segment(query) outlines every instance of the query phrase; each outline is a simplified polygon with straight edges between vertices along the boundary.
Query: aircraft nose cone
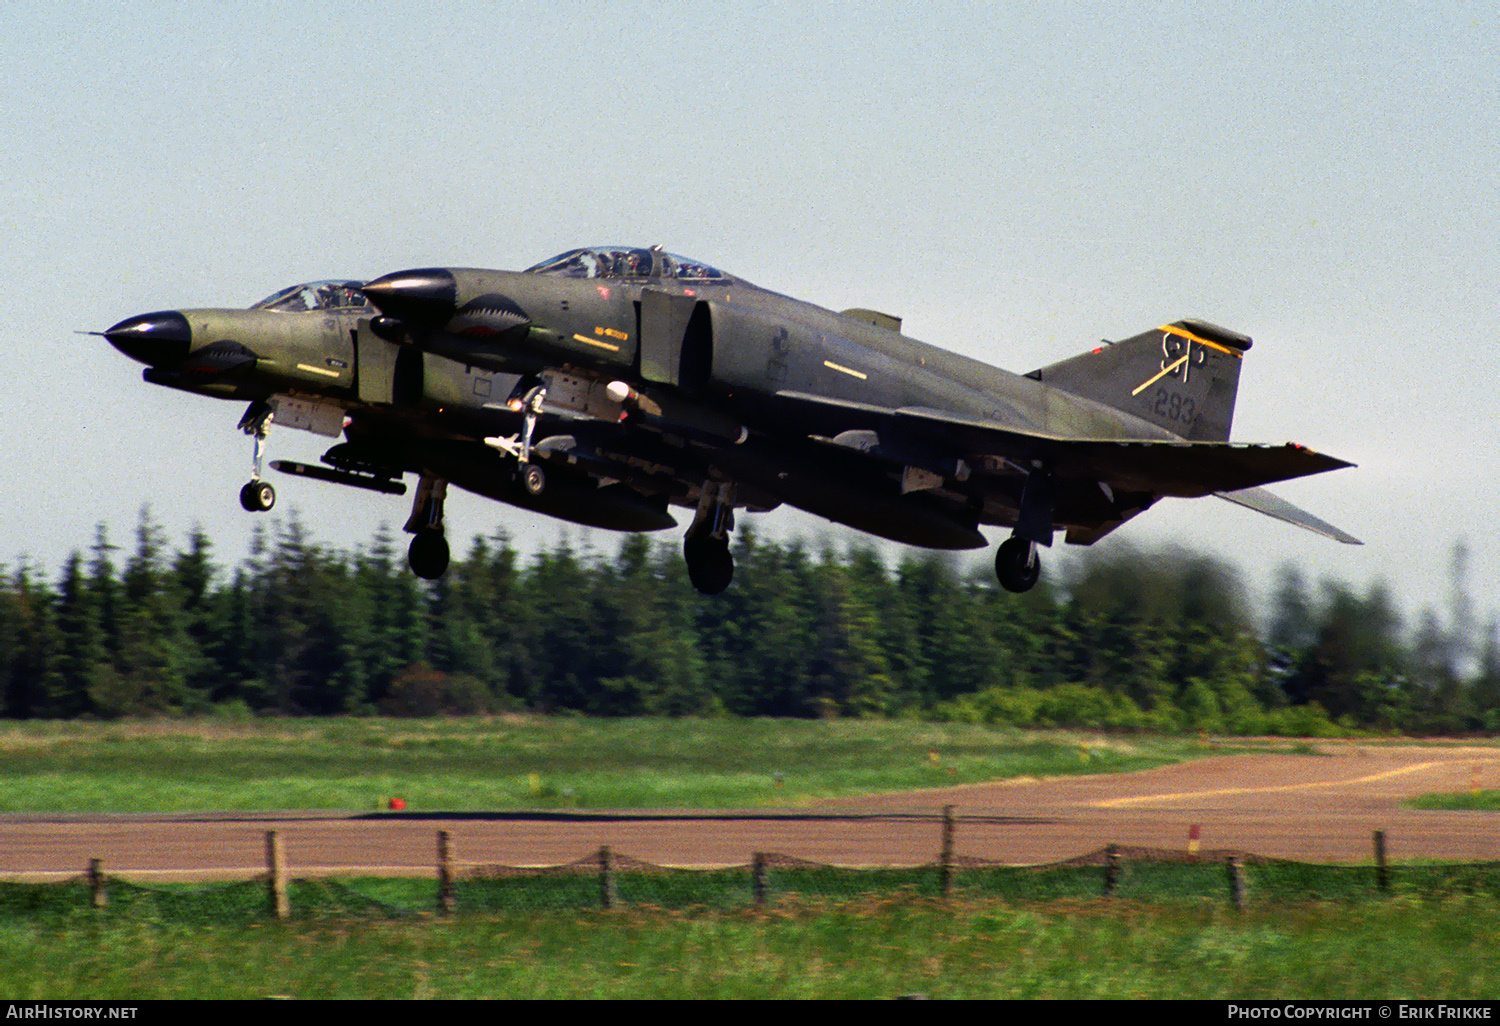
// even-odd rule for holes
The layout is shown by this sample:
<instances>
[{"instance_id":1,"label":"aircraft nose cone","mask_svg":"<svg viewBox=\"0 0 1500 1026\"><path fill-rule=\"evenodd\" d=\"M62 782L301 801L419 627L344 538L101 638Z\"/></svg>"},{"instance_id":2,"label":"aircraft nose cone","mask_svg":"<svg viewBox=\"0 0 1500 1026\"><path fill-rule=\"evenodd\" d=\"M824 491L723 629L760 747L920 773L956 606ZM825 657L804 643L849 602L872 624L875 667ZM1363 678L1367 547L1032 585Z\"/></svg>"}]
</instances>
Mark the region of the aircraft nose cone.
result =
<instances>
[{"instance_id":1,"label":"aircraft nose cone","mask_svg":"<svg viewBox=\"0 0 1500 1026\"><path fill-rule=\"evenodd\" d=\"M151 366L174 365L187 358L191 343L191 329L187 320L182 314L174 311L163 311L135 316L119 322L102 333L105 338L120 351L133 359Z\"/></svg>"},{"instance_id":2,"label":"aircraft nose cone","mask_svg":"<svg viewBox=\"0 0 1500 1026\"><path fill-rule=\"evenodd\" d=\"M455 279L450 271L439 268L403 271L385 275L364 285L361 289L374 305L387 315L407 322L437 325L446 323L455 313L457 290Z\"/></svg>"}]
</instances>

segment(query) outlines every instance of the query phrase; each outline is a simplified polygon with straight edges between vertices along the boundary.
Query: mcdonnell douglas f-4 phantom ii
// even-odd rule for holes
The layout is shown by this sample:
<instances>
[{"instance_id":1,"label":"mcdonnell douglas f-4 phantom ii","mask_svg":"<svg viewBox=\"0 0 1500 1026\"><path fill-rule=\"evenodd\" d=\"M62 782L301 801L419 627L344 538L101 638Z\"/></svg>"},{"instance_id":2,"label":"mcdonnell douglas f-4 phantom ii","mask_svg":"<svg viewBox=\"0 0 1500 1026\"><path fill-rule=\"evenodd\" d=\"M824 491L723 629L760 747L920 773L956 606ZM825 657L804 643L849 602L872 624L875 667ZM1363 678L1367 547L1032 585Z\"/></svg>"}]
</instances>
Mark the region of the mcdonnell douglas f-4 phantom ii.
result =
<instances>
[{"instance_id":1,"label":"mcdonnell douglas f-4 phantom ii","mask_svg":"<svg viewBox=\"0 0 1500 1026\"><path fill-rule=\"evenodd\" d=\"M983 547L982 524L1011 529L995 555L998 580L1009 591L1026 591L1039 577L1038 545L1092 543L1163 498L1214 495L1346 543L1357 540L1264 490L1261 485L1350 465L1298 445L1248 445L1228 441L1246 336L1200 320L1179 320L1019 376L904 336L899 318L864 308L833 312L768 291L704 263L651 248L603 247L572 250L520 272L453 268L403 270L368 282L330 281L290 287L247 309L189 309L132 316L101 333L119 350L144 363L147 382L249 404L239 426L255 439L254 473L240 494L247 511L270 510L276 493L263 476L263 445L271 422L342 438L313 465L274 460L279 471L392 494L405 494L404 474L416 474L409 557L414 573L434 579L449 565L443 513L447 485L581 524L632 532L673 528L672 506L695 511L682 547L697 590L713 595L729 585L734 569L729 540L736 510L765 511L784 503L897 542L942 549Z\"/></svg>"}]
</instances>

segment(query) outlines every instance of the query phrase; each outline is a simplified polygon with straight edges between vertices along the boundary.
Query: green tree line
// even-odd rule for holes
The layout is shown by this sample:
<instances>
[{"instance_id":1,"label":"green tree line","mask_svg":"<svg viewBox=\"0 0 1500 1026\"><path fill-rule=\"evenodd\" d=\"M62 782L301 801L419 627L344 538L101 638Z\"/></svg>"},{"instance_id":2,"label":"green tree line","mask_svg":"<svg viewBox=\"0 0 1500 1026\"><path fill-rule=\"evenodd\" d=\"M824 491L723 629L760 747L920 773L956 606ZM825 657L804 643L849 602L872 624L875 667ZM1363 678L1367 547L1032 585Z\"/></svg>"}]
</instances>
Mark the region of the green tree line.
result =
<instances>
[{"instance_id":1,"label":"green tree line","mask_svg":"<svg viewBox=\"0 0 1500 1026\"><path fill-rule=\"evenodd\" d=\"M593 715L914 716L999 724L1240 733L1324 734L1343 729L1428 733L1488 732L1500 725L1500 660L1494 623L1478 626L1462 593L1459 548L1451 608L1405 625L1392 595L1379 584L1361 592L1332 580L1310 585L1295 568L1283 569L1266 608L1254 608L1236 568L1188 550L1142 554L1117 541L1086 552L1025 596L1004 592L984 569L968 573L948 554L908 553L891 566L873 547L832 548L763 540L747 529L736 536L736 584L719 597L705 598L692 590L675 544L626 535L613 553L577 548L563 537L550 549L524 555L503 535L477 539L440 582L421 581L408 571L397 539L386 529L352 553L314 543L295 517L261 527L244 562L221 568L201 529L175 552L146 512L130 548L116 548L101 527L89 551L77 551L51 576L26 562L0 573L0 716L19 719L232 713L432 715L525 710Z\"/></svg>"}]
</instances>

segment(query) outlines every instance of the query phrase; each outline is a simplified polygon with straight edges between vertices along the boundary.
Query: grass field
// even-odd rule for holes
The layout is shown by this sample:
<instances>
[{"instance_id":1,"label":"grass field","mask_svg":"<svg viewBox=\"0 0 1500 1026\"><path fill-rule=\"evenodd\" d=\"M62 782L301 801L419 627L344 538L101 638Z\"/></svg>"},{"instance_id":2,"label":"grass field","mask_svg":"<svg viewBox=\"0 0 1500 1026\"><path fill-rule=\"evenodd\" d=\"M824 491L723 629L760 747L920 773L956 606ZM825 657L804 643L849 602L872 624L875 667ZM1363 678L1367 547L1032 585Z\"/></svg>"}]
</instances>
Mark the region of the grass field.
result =
<instances>
[{"instance_id":1,"label":"grass field","mask_svg":"<svg viewBox=\"0 0 1500 1026\"><path fill-rule=\"evenodd\" d=\"M1213 900L1169 903L1058 901L1020 906L994 899L962 899L949 903L906 896L781 902L771 911L670 910L639 906L620 910L514 911L440 919L323 918L285 923L175 923L149 916L119 916L102 923L74 920L61 924L0 919L0 992L10 999L297 998L888 998L918 994L933 998L1242 998L1487 999L1500 991L1500 969L1489 943L1500 928L1500 904L1488 897L1459 896L1433 902L1399 898L1369 903L1313 902L1234 913Z\"/></svg>"},{"instance_id":2,"label":"grass field","mask_svg":"<svg viewBox=\"0 0 1500 1026\"><path fill-rule=\"evenodd\" d=\"M1480 790L1468 792L1425 795L1406 803L1411 807L1424 809L1447 810L1500 811L1500 791L1488 790Z\"/></svg>"},{"instance_id":3,"label":"grass field","mask_svg":"<svg viewBox=\"0 0 1500 1026\"><path fill-rule=\"evenodd\" d=\"M466 883L456 917L432 915L432 880L376 880L296 885L293 921L267 920L262 889L252 882L218 890L116 887L105 912L90 911L79 886L0 885L0 993L9 999L300 998L967 998L1492 998L1500 984L1489 941L1500 931L1500 885L1482 871L1461 870L1398 885L1393 896L1372 892L1367 871L1349 867L1256 868L1247 911L1228 908L1222 867L1199 865L1131 873L1117 898L1099 898L1097 869L1024 876L967 874L951 902L937 898L932 871L776 874L772 906L755 909L742 879L620 880L623 908L599 910L596 879ZM415 811L549 807L788 806L816 798L1025 776L1130 770L1230 750L1191 739L1096 737L903 722L637 721L507 718L487 720L339 720L9 725L0 729L0 811L108 812L373 808L398 795Z\"/></svg>"},{"instance_id":4,"label":"grass field","mask_svg":"<svg viewBox=\"0 0 1500 1026\"><path fill-rule=\"evenodd\" d=\"M794 806L814 799L1018 777L1134 770L1206 754L1197 739L1093 737L1062 732L1015 732L965 725L886 721L591 720L576 718L518 718L409 720L363 719L217 721L153 721L115 724L23 723L0 727L0 812L181 812L223 810L370 810L400 796L411 810L459 811L565 807L624 808Z\"/></svg>"}]
</instances>

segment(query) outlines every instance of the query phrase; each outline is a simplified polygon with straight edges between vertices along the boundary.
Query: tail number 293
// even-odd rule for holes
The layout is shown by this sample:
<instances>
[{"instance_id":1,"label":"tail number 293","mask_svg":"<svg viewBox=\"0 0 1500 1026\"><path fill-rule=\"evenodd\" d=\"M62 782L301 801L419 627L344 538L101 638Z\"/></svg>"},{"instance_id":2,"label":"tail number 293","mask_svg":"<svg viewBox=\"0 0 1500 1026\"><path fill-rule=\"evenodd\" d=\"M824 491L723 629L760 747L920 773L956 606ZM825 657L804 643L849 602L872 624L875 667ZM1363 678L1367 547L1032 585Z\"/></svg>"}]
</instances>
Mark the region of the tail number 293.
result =
<instances>
[{"instance_id":1,"label":"tail number 293","mask_svg":"<svg viewBox=\"0 0 1500 1026\"><path fill-rule=\"evenodd\" d=\"M1181 423L1190 423L1196 418L1196 404L1192 398L1171 390L1159 387L1155 391L1154 401L1151 408L1157 417Z\"/></svg>"}]
</instances>

